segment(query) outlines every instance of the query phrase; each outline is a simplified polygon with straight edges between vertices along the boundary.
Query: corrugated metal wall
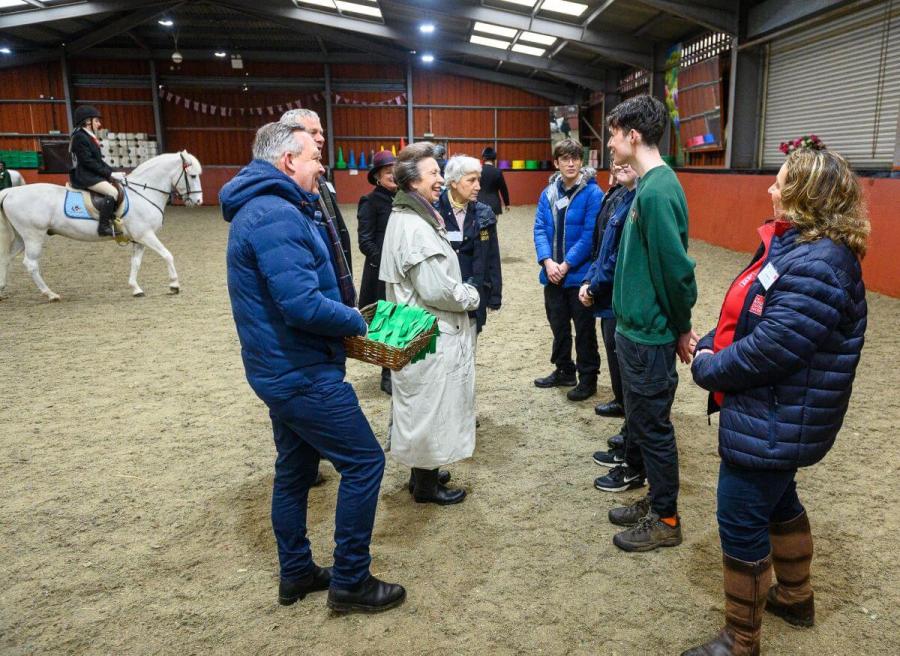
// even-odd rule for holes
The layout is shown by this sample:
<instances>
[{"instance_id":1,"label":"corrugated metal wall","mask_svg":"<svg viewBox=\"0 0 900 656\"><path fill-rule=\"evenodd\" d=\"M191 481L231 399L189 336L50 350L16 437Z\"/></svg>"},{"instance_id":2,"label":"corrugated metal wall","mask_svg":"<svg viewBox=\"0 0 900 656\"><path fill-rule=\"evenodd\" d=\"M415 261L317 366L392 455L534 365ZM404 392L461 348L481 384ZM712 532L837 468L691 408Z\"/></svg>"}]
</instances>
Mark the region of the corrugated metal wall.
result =
<instances>
[{"instance_id":1,"label":"corrugated metal wall","mask_svg":"<svg viewBox=\"0 0 900 656\"><path fill-rule=\"evenodd\" d=\"M186 86L173 82L179 76L264 77L325 79L323 65L247 62L244 70L232 69L227 62L156 63L160 79L173 81L164 89L192 101L234 108L273 107L273 114L214 115L160 99L167 151L186 148L207 165L241 165L247 161L254 132L262 124L277 117L276 106L299 100L325 118L324 98L314 98L315 90L302 87L263 91L251 89L245 91ZM519 89L467 78L417 71L412 82L414 105L482 106L486 109L430 107L414 108L414 132L419 140L427 131L448 144L450 151L479 156L484 147L497 144L501 159L549 159L548 100ZM332 81L342 99L333 108L333 126L327 126L347 159L351 148L356 156L393 145L407 134L405 97L393 104L405 90L406 72L402 65L332 65ZM37 99L63 99L60 65L56 62L0 71L0 83L4 99L19 99L24 102L0 104L0 133L45 134L53 130L68 133L64 104L38 103ZM76 81L92 75L149 76L149 63L138 61L75 60L70 65L76 107L80 101L99 101L106 128L116 132L155 132L151 102L153 90L149 88L83 86ZM40 150L38 137L0 136L0 149ZM393 83L384 91L342 90L357 80L368 83L375 79ZM357 103L392 103L379 106L353 106ZM496 107L533 107L537 110L500 109ZM502 142L502 138L515 138L516 142Z\"/></svg>"}]
</instances>

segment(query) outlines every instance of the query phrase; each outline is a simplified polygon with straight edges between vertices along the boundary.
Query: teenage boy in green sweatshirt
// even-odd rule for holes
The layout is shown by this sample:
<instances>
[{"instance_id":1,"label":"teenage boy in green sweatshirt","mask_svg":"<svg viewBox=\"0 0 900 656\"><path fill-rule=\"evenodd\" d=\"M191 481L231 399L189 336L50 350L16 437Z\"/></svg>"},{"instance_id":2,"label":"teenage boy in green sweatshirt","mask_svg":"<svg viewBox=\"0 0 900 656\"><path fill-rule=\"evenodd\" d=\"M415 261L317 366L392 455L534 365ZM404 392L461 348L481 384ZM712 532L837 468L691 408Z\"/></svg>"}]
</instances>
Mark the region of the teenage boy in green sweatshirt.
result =
<instances>
[{"instance_id":1,"label":"teenage boy in green sweatshirt","mask_svg":"<svg viewBox=\"0 0 900 656\"><path fill-rule=\"evenodd\" d=\"M625 551L648 551L663 546L676 546L682 542L682 530L677 508L679 480L677 447L670 413L678 381L675 364L676 353L681 361L689 364L697 336L691 328L691 311L697 297L693 260L688 257L688 213L684 192L674 172L663 161L657 147L669 117L662 102L646 94L626 100L617 106L607 119L610 136L608 143L616 165L629 164L641 178L621 239L613 290L613 307L617 322L616 345L622 375L628 438L622 476L642 484L645 474L650 488L649 495L630 506L610 510L610 522L627 528L613 537L614 544Z\"/></svg>"}]
</instances>

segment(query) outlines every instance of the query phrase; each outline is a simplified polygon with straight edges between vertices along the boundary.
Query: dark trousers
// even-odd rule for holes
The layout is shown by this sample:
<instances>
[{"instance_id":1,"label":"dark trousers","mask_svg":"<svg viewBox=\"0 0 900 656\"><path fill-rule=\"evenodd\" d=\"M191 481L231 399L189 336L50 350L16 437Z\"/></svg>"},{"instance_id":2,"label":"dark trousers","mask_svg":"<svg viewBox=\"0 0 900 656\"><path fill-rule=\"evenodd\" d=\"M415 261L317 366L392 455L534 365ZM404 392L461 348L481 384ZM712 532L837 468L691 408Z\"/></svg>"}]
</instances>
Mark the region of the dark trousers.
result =
<instances>
[{"instance_id":1,"label":"dark trousers","mask_svg":"<svg viewBox=\"0 0 900 656\"><path fill-rule=\"evenodd\" d=\"M739 468L721 461L717 493L717 517L722 550L727 555L746 562L755 562L766 558L771 550L769 524L786 522L795 518L805 511L797 495L795 479L796 470L752 470Z\"/></svg>"},{"instance_id":2,"label":"dark trousers","mask_svg":"<svg viewBox=\"0 0 900 656\"><path fill-rule=\"evenodd\" d=\"M622 380L627 432L625 459L629 466L645 472L649 483L652 510L661 517L671 517L677 513L677 500L679 485L678 458L674 429L670 419L670 413L678 382L675 366L676 342L663 345L646 345L635 342L616 332L616 345Z\"/></svg>"},{"instance_id":3,"label":"dark trousers","mask_svg":"<svg viewBox=\"0 0 900 656\"><path fill-rule=\"evenodd\" d=\"M548 283L544 288L545 309L553 336L551 360L558 370L570 373L577 370L579 377L596 377L600 367L600 358L598 349L595 318L592 311L584 306L578 299L578 287L564 287ZM573 323L575 331L575 349L577 366L572 360L572 327Z\"/></svg>"},{"instance_id":4,"label":"dark trousers","mask_svg":"<svg viewBox=\"0 0 900 656\"><path fill-rule=\"evenodd\" d=\"M607 365L609 372L611 385L615 401L624 406L621 375L616 348L615 338L616 326L616 319L614 318L601 318L601 334L605 349Z\"/></svg>"},{"instance_id":5,"label":"dark trousers","mask_svg":"<svg viewBox=\"0 0 900 656\"><path fill-rule=\"evenodd\" d=\"M342 382L300 394L285 402L269 406L277 452L271 514L282 578L288 580L300 578L310 571L313 563L307 532L307 503L310 486L315 482L320 458L329 460L341 476L336 508L334 565L332 572L332 586L341 589L351 588L368 577L370 560L369 548L385 460L384 454L361 409L353 388L348 383Z\"/></svg>"}]
</instances>

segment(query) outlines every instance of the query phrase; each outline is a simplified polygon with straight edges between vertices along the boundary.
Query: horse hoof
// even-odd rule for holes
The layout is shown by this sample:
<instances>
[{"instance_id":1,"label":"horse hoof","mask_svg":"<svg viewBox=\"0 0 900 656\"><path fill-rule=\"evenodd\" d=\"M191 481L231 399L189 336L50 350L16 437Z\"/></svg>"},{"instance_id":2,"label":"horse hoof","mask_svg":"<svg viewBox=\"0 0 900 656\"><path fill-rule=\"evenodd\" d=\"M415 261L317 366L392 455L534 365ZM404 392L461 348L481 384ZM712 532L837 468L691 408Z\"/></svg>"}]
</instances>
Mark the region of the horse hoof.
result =
<instances>
[{"instance_id":1,"label":"horse hoof","mask_svg":"<svg viewBox=\"0 0 900 656\"><path fill-rule=\"evenodd\" d=\"M170 295L176 295L180 293L180 287L174 286L170 286L169 291Z\"/></svg>"},{"instance_id":2,"label":"horse hoof","mask_svg":"<svg viewBox=\"0 0 900 656\"><path fill-rule=\"evenodd\" d=\"M137 291L139 292L134 292L133 295L134 298L140 298L145 296L145 293L142 291Z\"/></svg>"},{"instance_id":3,"label":"horse hoof","mask_svg":"<svg viewBox=\"0 0 900 656\"><path fill-rule=\"evenodd\" d=\"M62 299L59 295L55 294L50 294L52 295L48 295L48 298L49 302L58 302Z\"/></svg>"}]
</instances>

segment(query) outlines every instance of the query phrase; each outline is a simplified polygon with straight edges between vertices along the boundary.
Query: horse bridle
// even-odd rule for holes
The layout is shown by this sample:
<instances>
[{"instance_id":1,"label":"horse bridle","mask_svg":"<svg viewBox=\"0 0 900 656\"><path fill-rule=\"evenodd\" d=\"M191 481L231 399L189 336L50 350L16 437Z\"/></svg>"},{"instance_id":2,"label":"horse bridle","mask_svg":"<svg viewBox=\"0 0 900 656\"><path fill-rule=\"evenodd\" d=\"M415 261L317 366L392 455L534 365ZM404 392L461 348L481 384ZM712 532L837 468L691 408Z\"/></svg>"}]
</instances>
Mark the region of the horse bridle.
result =
<instances>
[{"instance_id":1,"label":"horse bridle","mask_svg":"<svg viewBox=\"0 0 900 656\"><path fill-rule=\"evenodd\" d=\"M175 192L184 200L194 194L202 194L202 190L198 191L191 190L187 180L187 170L192 165L185 160L183 153L179 153L182 164L181 168L181 172L174 185ZM150 190L169 195L171 194L171 190L162 190L143 183L136 182L131 184L126 176L123 180L123 185L128 188L155 207L160 213L164 215L164 209L160 207L144 195L137 191L136 186L146 190ZM179 184L183 179L185 183L185 191L183 194L179 189Z\"/></svg>"}]
</instances>

